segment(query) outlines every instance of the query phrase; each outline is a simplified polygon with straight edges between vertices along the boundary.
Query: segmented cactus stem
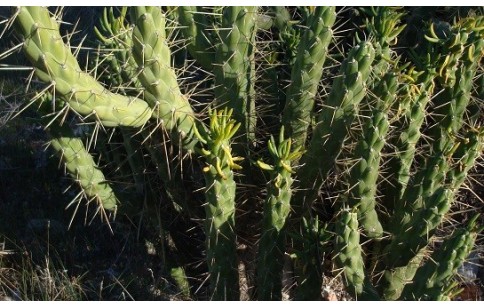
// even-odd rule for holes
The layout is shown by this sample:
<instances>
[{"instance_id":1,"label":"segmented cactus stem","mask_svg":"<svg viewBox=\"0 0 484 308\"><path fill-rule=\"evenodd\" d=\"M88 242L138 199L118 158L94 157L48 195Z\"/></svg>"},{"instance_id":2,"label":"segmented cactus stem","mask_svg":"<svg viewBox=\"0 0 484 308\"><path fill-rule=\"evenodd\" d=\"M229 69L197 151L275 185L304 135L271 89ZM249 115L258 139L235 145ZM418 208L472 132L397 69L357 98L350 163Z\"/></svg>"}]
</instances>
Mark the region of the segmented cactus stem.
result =
<instances>
[{"instance_id":1,"label":"segmented cactus stem","mask_svg":"<svg viewBox=\"0 0 484 308\"><path fill-rule=\"evenodd\" d=\"M257 270L258 292L258 296L259 300L281 300L282 292L282 272L284 264L285 244L285 232L286 220L289 215L291 208L290 204L292 192L291 186L293 182L292 175L294 172L291 166L291 162L298 159L302 154L300 147L295 149L291 149L292 139L284 139L284 129L282 127L277 144L272 136L268 143L268 148L273 160L274 164L270 165L258 160L257 163L261 169L269 171L271 175L271 179L267 186L268 191L264 206L263 229L259 247Z\"/></svg>"},{"instance_id":2,"label":"segmented cactus stem","mask_svg":"<svg viewBox=\"0 0 484 308\"><path fill-rule=\"evenodd\" d=\"M228 108L233 110L235 120L239 123L241 123L242 129L239 133L248 142L252 142L255 137L255 127L257 118L255 113L254 88L255 43L257 7L225 7L223 10L221 27L218 30L219 41L216 47L215 63L213 68L215 88L214 90L216 99L215 104L215 108Z\"/></svg>"},{"instance_id":3,"label":"segmented cactus stem","mask_svg":"<svg viewBox=\"0 0 484 308\"><path fill-rule=\"evenodd\" d=\"M314 111L314 105L319 83L323 73L324 65L329 45L333 37L333 32L332 27L336 18L335 7L317 7L313 15L311 15L306 24L307 29L303 33L298 46L294 65L291 72L291 80L286 95L287 99L285 108L283 114L282 123L285 127L289 137L294 140L294 146L305 146L306 142L307 133L310 123L311 115Z\"/></svg>"},{"instance_id":4,"label":"segmented cactus stem","mask_svg":"<svg viewBox=\"0 0 484 308\"><path fill-rule=\"evenodd\" d=\"M348 291L358 300L377 300L378 296L368 277L365 273L365 269L362 248L360 244L360 234L358 228L358 219L356 211L342 210L336 223L335 230L335 249L334 251L336 263L343 271L344 281Z\"/></svg>"},{"instance_id":5,"label":"segmented cactus stem","mask_svg":"<svg viewBox=\"0 0 484 308\"><path fill-rule=\"evenodd\" d=\"M209 22L206 14L200 8L192 6L180 6L177 8L178 18L184 38L188 40L187 44L187 48L190 53L202 66L205 70L212 70L215 59L215 49L213 45L213 41L212 34L209 30L212 26Z\"/></svg>"},{"instance_id":6,"label":"segmented cactus stem","mask_svg":"<svg viewBox=\"0 0 484 308\"><path fill-rule=\"evenodd\" d=\"M206 217L205 226L207 242L207 257L211 286L211 299L216 300L239 300L239 283L236 250L235 219L235 201L236 187L233 170L238 170L242 168L237 163L241 158L232 156L231 149L231 139L240 127L240 123L236 124L232 117L232 111L225 110L211 111L209 130L204 138L204 145L200 152L205 158L207 164L203 169L206 182L205 194L207 202L205 206Z\"/></svg>"},{"instance_id":7,"label":"segmented cactus stem","mask_svg":"<svg viewBox=\"0 0 484 308\"><path fill-rule=\"evenodd\" d=\"M59 126L53 123L50 127L50 131L53 136L50 142L50 144L60 158L67 171L80 186L83 194L86 199L95 203L106 210L113 211L117 210L118 201L110 185L94 160L93 156L88 152L82 140L78 137L74 136L68 128Z\"/></svg>"},{"instance_id":8,"label":"segmented cactus stem","mask_svg":"<svg viewBox=\"0 0 484 308\"><path fill-rule=\"evenodd\" d=\"M476 228L476 220L479 216L475 216L469 223L466 228L458 229L454 232L450 238L445 240L441 248L433 253L424 265L417 270L414 278L411 283L406 285L402 294L402 299L407 300L438 300L445 292L446 287L451 283L451 279L458 269L463 263L473 248L477 234L483 230L483 228Z\"/></svg>"},{"instance_id":9,"label":"segmented cactus stem","mask_svg":"<svg viewBox=\"0 0 484 308\"><path fill-rule=\"evenodd\" d=\"M357 160L356 165L352 167L348 181L349 185L349 191L348 206L357 211L359 222L365 231L365 235L371 238L378 238L383 236L383 228L376 210L377 185L380 167L381 153L385 142L385 138L390 126L387 114L396 97L395 93L397 89L397 75L393 72L389 72L378 82L373 92L376 96L376 103L370 103L369 117L364 121L363 128L363 136L357 144L354 155Z\"/></svg>"},{"instance_id":10,"label":"segmented cactus stem","mask_svg":"<svg viewBox=\"0 0 484 308\"><path fill-rule=\"evenodd\" d=\"M92 77L81 70L77 61L71 52L69 47L64 43L59 32L59 24L45 7L19 7L15 20L15 25L19 34L24 37L23 50L34 67L37 76L43 81L49 83L55 90L57 96L68 103L69 107L78 114L91 118L107 127L118 126L126 126L139 127L145 125L151 116L152 112L148 105L140 99L111 93Z\"/></svg>"},{"instance_id":11,"label":"segmented cactus stem","mask_svg":"<svg viewBox=\"0 0 484 308\"><path fill-rule=\"evenodd\" d=\"M138 65L139 79L144 88L144 97L153 110L153 117L160 121L166 129L172 133L173 140L180 141L185 149L192 150L197 140L195 131L197 128L195 123L194 112L186 97L181 93L175 72L171 66L171 52L166 39L165 22L165 17L160 8L150 7L133 7L132 14L135 24L133 31L133 56Z\"/></svg>"},{"instance_id":12,"label":"segmented cactus stem","mask_svg":"<svg viewBox=\"0 0 484 308\"><path fill-rule=\"evenodd\" d=\"M348 129L357 113L358 105L366 94L365 84L371 72L371 67L374 57L374 48L370 42L362 42L351 50L347 58L343 63L338 76L333 83L332 90L320 115L306 154L301 159L302 167L296 172L302 188L296 193L294 202L296 213L300 214L307 210L317 197L320 188L324 179L333 166L340 152L344 140L348 133Z\"/></svg>"}]
</instances>

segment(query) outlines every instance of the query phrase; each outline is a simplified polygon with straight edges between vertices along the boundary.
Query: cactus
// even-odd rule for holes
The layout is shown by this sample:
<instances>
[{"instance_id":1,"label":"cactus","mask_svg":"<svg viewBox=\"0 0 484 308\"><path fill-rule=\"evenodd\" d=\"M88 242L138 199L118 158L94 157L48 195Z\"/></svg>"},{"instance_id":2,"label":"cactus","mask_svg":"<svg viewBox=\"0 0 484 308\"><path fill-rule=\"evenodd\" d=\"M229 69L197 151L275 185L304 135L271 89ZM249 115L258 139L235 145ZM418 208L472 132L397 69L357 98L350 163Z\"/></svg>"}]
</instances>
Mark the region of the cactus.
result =
<instances>
[{"instance_id":1,"label":"cactus","mask_svg":"<svg viewBox=\"0 0 484 308\"><path fill-rule=\"evenodd\" d=\"M317 7L307 23L308 29L300 39L296 55L294 66L291 72L291 82L286 94L287 100L283 116L282 123L286 128L290 137L294 140L294 146L301 146L305 145L309 121L314 108L314 102L318 87L323 71L326 55L328 51L328 46L331 41L333 35L332 27L336 18L335 7Z\"/></svg>"},{"instance_id":2,"label":"cactus","mask_svg":"<svg viewBox=\"0 0 484 308\"><path fill-rule=\"evenodd\" d=\"M259 250L257 270L257 277L259 286L258 295L259 300L280 300L282 293L282 271L284 263L285 239L286 220L291 210L291 199L292 191L291 187L293 182L292 175L294 172L291 166L291 162L298 159L302 154L300 147L292 150L292 139L284 139L284 127L282 127L277 145L272 135L268 143L269 152L274 161L274 165L267 164L259 160L257 163L261 169L271 172L271 179L268 185L268 191L264 206L263 230L259 246Z\"/></svg>"},{"instance_id":3,"label":"cactus","mask_svg":"<svg viewBox=\"0 0 484 308\"><path fill-rule=\"evenodd\" d=\"M447 239L440 249L433 253L424 265L418 269L415 275L419 278L414 280L409 284L405 286L402 294L402 298L408 300L436 300L441 296L446 293L445 290L448 286L450 278L455 274L457 270L462 264L472 249L477 234L483 230L482 227L477 229L475 223L478 217L476 215L469 223L466 228L457 229L451 237Z\"/></svg>"},{"instance_id":4,"label":"cactus","mask_svg":"<svg viewBox=\"0 0 484 308\"><path fill-rule=\"evenodd\" d=\"M206 181L206 189L205 193L207 201L205 208L206 213L207 255L212 292L212 300L237 300L239 295L235 236L235 185L233 170L241 170L241 166L236 163L241 158L232 156L231 149L231 140L241 125L231 119L232 111L225 110L212 111L210 115L210 128L204 139L205 146L200 149L201 154L205 157L207 164L203 169Z\"/></svg>"},{"instance_id":5,"label":"cactus","mask_svg":"<svg viewBox=\"0 0 484 308\"><path fill-rule=\"evenodd\" d=\"M436 142L432 145L433 153L424 164L423 168L414 175L412 184L406 190L401 200L401 204L394 216L395 221L399 220L400 228L397 228L396 234L389 258L390 263L398 262L403 263L408 262L415 252L428 241L423 237L434 229L441 220L443 216L450 208L450 201L455 189L458 189L461 183L451 183L450 189L443 187L447 173L456 168L448 163L447 155L451 155L454 147L460 145L455 142L456 138L451 136L460 130L463 112L469 100L463 93L470 93L468 78L472 79L476 71L476 66L473 61L463 60L461 70L468 74L456 74L455 80L448 86L459 89L452 91L456 94L449 98L450 102L442 107L448 110L431 132ZM397 249L393 250L401 241L412 239L413 245L411 252ZM475 57L470 52L474 49L471 44L467 49L459 50L458 55L467 50L468 58ZM426 224L418 223L413 217L417 213L425 218ZM476 42L482 42L481 38ZM432 205L437 207L430 209Z\"/></svg>"},{"instance_id":6,"label":"cactus","mask_svg":"<svg viewBox=\"0 0 484 308\"><path fill-rule=\"evenodd\" d=\"M83 198L99 207L96 211L105 216L110 212L116 212L119 202L109 182L93 156L88 150L90 146L85 144L81 137L74 133L72 121L65 120L64 123L59 123L54 116L48 113L50 103L54 103L56 108L63 109L66 103L58 99L56 100L50 93L42 92L34 96L33 100L38 104L38 109L47 114L40 119L41 123L47 127L51 137L49 145L60 160L59 165L62 165L67 173L79 184L81 191L70 204L80 203Z\"/></svg>"},{"instance_id":7,"label":"cactus","mask_svg":"<svg viewBox=\"0 0 484 308\"><path fill-rule=\"evenodd\" d=\"M179 6L177 10L179 16L178 20L181 26L181 31L183 32L183 36L188 39L187 48L190 53L205 69L210 70L215 62L215 53L212 41L211 32L204 27L209 24L208 16L205 14L200 14L197 7Z\"/></svg>"},{"instance_id":8,"label":"cactus","mask_svg":"<svg viewBox=\"0 0 484 308\"><path fill-rule=\"evenodd\" d=\"M51 132L54 137L51 141L51 145L61 158L68 172L72 175L82 188L82 192L89 201L94 201L107 211L112 211L116 209L118 203L115 195L90 153L86 149L82 141L71 134L65 133L59 135L58 131L62 129L58 127L51 127Z\"/></svg>"},{"instance_id":9,"label":"cactus","mask_svg":"<svg viewBox=\"0 0 484 308\"><path fill-rule=\"evenodd\" d=\"M139 79L144 88L144 96L159 121L170 131L176 133L173 139L182 143L185 148L190 149L194 146L195 141L193 140L196 128L195 124L194 113L186 97L181 94L175 72L171 67L171 52L166 42L165 23L165 18L160 9L151 7L143 8L137 7L132 10L133 19L135 20L135 27L133 30L133 56L138 65Z\"/></svg>"},{"instance_id":10,"label":"cactus","mask_svg":"<svg viewBox=\"0 0 484 308\"><path fill-rule=\"evenodd\" d=\"M222 23L217 35L221 38L216 47L216 53L214 67L214 85L215 96L217 97L216 106L221 107L226 107L234 111L234 119L243 126L241 132L246 140L250 142L254 140L256 120L255 109L254 93L253 83L249 81L254 79L254 44L256 28L256 21L257 7L228 7L223 9L222 18Z\"/></svg>"},{"instance_id":11,"label":"cactus","mask_svg":"<svg viewBox=\"0 0 484 308\"><path fill-rule=\"evenodd\" d=\"M348 290L356 299L369 300L378 300L377 293L370 281L369 277L365 274L364 267L364 263L360 241L360 236L358 228L358 216L356 212L351 212L347 210L343 210L339 215L335 228L336 235L335 240L335 257L337 265L342 268L345 284L348 288Z\"/></svg>"},{"instance_id":12,"label":"cactus","mask_svg":"<svg viewBox=\"0 0 484 308\"><path fill-rule=\"evenodd\" d=\"M339 75L334 81L331 93L327 99L326 107L329 111L325 110L321 112L306 154L301 160L302 165L297 174L301 184L306 190L300 190L295 196L295 205L301 207L295 211L307 211L316 198L324 178L332 167L340 151L348 129L357 113L359 103L366 94L365 83L369 77L374 56L374 49L370 42L362 42L351 50L341 67Z\"/></svg>"},{"instance_id":13,"label":"cactus","mask_svg":"<svg viewBox=\"0 0 484 308\"><path fill-rule=\"evenodd\" d=\"M152 112L146 103L140 99L115 94L108 91L92 77L81 70L77 61L63 41L59 32L59 25L47 10L36 7L20 7L15 19L18 33L24 37L23 50L36 69L35 72L39 79L50 84L58 96L68 103L69 108L80 115L96 119L104 126L127 126L136 127L143 126L151 116Z\"/></svg>"},{"instance_id":14,"label":"cactus","mask_svg":"<svg viewBox=\"0 0 484 308\"><path fill-rule=\"evenodd\" d=\"M368 113L371 115L363 125L363 138L359 140L354 153L358 162L352 167L348 181L349 185L349 193L348 206L357 210L358 214L358 219L364 230L366 235L371 238L383 237L383 229L376 210L375 211L376 202L375 198L377 194L376 190L381 157L381 151L384 145L384 141L390 125L387 114L388 110L395 99L395 94L397 86L397 75L391 71L379 81L373 92L376 96L377 101Z\"/></svg>"},{"instance_id":15,"label":"cactus","mask_svg":"<svg viewBox=\"0 0 484 308\"><path fill-rule=\"evenodd\" d=\"M132 32L133 28L128 25L127 20L128 7L123 7L118 17L114 16L113 8L104 9L102 18L99 25L99 29L94 27L97 39L100 40L102 47L99 51L106 50L107 54L101 56L100 62L109 62L106 68L107 73L105 82L110 83L111 88L117 88L123 91L129 86L139 87L139 81L136 77L137 66L131 51L133 43L132 40Z\"/></svg>"},{"instance_id":16,"label":"cactus","mask_svg":"<svg viewBox=\"0 0 484 308\"><path fill-rule=\"evenodd\" d=\"M59 21L44 7L18 7L7 25L13 24L38 81L30 83L37 95L29 100L51 135L51 149L60 156L68 174L78 183L85 199L99 203L98 212L105 214L123 208L125 214L138 211L142 207L165 211L162 220L171 225L171 217L183 217L204 230L208 297L215 300L240 300L239 261L255 268L254 291L260 300L282 299L285 255L294 260L295 299L320 299L323 275L342 275L347 290L356 300L449 299L456 293L455 270L470 251L480 228L474 218L463 228L457 228L435 252L436 235L453 211L459 191L483 153L484 142L480 116L470 110L482 110L481 100L471 95L482 95L483 16L457 18L452 24L442 20L424 21L428 30L413 40L419 45L411 51L399 42L409 41L406 15L415 12L404 8L363 8L351 24L346 22L346 14L357 14L343 10L338 20L335 7L180 7L174 8L138 7L106 10L93 33L97 42L95 57L82 69L67 40L60 35ZM185 296L190 295L190 265L177 260L165 266ZM236 248L248 240L256 261L242 260ZM87 138L74 135L67 123L85 126ZM338 28L362 26L352 30L357 36L340 37ZM266 136L279 132L279 139ZM51 96L37 104L42 95ZM128 206L125 195L132 199ZM268 183L262 181L268 173Z\"/></svg>"},{"instance_id":17,"label":"cactus","mask_svg":"<svg viewBox=\"0 0 484 308\"><path fill-rule=\"evenodd\" d=\"M388 173L396 175L389 180L389 184L384 189L386 197L384 203L387 207L389 212L393 212L397 204L402 197L408 184L410 178L411 168L417 148L417 142L421 136L420 129L425 118L425 109L433 93L434 87L432 80L433 72L430 70L423 73L423 75L417 77L421 85L405 84L403 101L401 105L404 110L405 114L402 118L397 121L397 125L400 125L406 129L399 132L398 136L393 137L394 145L393 152L396 154L390 159Z\"/></svg>"}]
</instances>

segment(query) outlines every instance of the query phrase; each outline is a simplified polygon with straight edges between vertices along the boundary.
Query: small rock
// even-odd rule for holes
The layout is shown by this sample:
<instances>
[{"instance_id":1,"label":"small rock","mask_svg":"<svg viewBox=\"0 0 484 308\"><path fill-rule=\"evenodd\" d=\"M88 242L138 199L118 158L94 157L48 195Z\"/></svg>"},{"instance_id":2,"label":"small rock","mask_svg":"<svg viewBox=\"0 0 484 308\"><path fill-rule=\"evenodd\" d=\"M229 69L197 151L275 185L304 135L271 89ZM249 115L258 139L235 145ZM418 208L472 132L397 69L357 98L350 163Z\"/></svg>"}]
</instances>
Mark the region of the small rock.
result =
<instances>
[{"instance_id":1,"label":"small rock","mask_svg":"<svg viewBox=\"0 0 484 308\"><path fill-rule=\"evenodd\" d=\"M458 273L464 281L465 282L471 282L477 279L479 270L479 257L477 251L472 251L474 252L471 252L468 258L462 265L458 270Z\"/></svg>"}]
</instances>

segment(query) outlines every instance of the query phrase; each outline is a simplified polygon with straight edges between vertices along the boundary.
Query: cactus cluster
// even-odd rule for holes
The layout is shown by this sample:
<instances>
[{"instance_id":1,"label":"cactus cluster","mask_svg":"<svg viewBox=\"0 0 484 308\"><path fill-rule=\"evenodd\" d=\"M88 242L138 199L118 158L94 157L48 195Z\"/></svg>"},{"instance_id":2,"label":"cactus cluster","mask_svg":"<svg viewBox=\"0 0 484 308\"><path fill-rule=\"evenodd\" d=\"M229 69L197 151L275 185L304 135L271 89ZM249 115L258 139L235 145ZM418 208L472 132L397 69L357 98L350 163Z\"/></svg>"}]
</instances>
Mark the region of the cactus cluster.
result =
<instances>
[{"instance_id":1,"label":"cactus cluster","mask_svg":"<svg viewBox=\"0 0 484 308\"><path fill-rule=\"evenodd\" d=\"M52 150L61 158L67 172L80 184L82 196L98 205L98 212L136 213L137 206L162 207L167 217L203 221L209 299L234 301L241 297L239 262L238 248L246 235L252 237L248 248L254 250L254 276L250 297L265 300L282 300L284 263L290 255L293 261L296 299L321 299L323 275L341 275L348 292L357 300L443 300L455 295L455 273L472 249L478 233L482 231L475 217L452 232L440 246L437 230L446 227L460 189L482 155L484 139L482 124L482 106L484 17L480 8L476 14L451 21L427 21L415 49L402 44L415 39L406 27L408 9L384 7L337 11L335 7L179 7L108 8L94 29L95 57L83 69L60 31L60 20L45 7L16 7L9 22L22 40L21 46L43 88L37 86L29 107L37 106L40 119L50 133ZM174 262L169 272L187 297L200 288L198 280L187 278L190 266ZM72 133L72 127L83 125L87 133L81 136ZM261 220L245 227L246 215Z\"/></svg>"}]
</instances>

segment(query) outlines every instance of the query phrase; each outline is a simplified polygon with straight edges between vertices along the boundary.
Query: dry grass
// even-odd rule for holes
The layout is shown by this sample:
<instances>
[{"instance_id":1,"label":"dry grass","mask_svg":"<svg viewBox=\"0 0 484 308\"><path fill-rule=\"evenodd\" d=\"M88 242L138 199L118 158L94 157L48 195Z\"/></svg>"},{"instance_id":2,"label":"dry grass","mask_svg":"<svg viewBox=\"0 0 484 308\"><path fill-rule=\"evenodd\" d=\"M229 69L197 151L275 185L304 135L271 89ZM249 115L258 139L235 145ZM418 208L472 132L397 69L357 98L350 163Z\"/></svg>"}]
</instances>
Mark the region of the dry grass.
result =
<instances>
[{"instance_id":1,"label":"dry grass","mask_svg":"<svg viewBox=\"0 0 484 308\"><path fill-rule=\"evenodd\" d=\"M68 271L60 265L55 265L50 256L46 256L44 260L41 264L36 264L29 253L16 250L4 250L0 251L0 300L25 300L32 301L36 300L53 301L57 301L84 300L86 296L83 285L83 275L70 275Z\"/></svg>"}]
</instances>

